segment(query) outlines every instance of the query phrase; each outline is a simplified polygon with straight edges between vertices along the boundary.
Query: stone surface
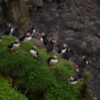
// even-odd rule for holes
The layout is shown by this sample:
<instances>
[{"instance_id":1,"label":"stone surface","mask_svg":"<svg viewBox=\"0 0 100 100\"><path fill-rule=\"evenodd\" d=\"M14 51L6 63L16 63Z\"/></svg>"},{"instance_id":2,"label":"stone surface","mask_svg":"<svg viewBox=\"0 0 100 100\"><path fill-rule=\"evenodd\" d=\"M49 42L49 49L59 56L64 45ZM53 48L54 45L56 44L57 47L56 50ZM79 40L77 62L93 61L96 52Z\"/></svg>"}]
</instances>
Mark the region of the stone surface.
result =
<instances>
[{"instance_id":1,"label":"stone surface","mask_svg":"<svg viewBox=\"0 0 100 100\"><path fill-rule=\"evenodd\" d=\"M100 75L99 77L100 71L100 33L99 35L100 31L100 1L98 0L63 0L63 2L57 2L57 0L44 0L43 6L42 7L39 11L35 12L31 18L34 25L37 29L38 32L45 32L50 36L54 35L56 38L57 35L58 43L61 43L61 41L64 41L68 43L73 49L75 53L80 55L82 53L86 53L89 58L91 63L89 67L87 68L91 71L92 77L88 85L89 92L98 98L98 100L100 100L100 94L99 96L100 90L100 85L99 87L100 79ZM56 33L56 36L55 35Z\"/></svg>"}]
</instances>

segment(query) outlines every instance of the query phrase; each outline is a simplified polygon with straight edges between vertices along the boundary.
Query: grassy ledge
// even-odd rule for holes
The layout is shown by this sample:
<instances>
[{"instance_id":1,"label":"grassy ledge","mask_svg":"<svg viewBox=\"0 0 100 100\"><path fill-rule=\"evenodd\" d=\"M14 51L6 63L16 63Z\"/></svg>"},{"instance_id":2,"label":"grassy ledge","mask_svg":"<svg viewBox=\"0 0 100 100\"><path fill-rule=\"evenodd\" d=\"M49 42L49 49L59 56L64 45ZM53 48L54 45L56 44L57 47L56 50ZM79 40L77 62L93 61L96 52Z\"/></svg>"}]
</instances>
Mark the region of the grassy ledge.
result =
<instances>
[{"instance_id":1,"label":"grassy ledge","mask_svg":"<svg viewBox=\"0 0 100 100\"><path fill-rule=\"evenodd\" d=\"M12 79L11 84L21 91L21 92L29 98L29 100L79 100L79 96L81 95L80 91L82 87L83 82L79 82L78 84L74 85L69 84L67 81L67 80L73 73L71 66L67 61L62 58L59 58L59 62L56 67L56 69L52 69L47 63L46 60L47 60L49 56L53 55L53 53L49 53L49 54L41 49L38 49L35 45L32 44L35 44L31 42L27 45L21 43L20 48L18 49L16 54L11 54L11 52L7 46L15 40L15 38L11 36L6 36L0 43L0 74L4 76L5 77L7 76L11 78ZM34 46L37 48L37 49L39 53L39 57L38 60L33 59L29 52L29 50ZM27 100L26 98L24 99L20 99L23 100ZM17 100L15 99L9 99L12 100ZM6 95L5 96L6 98Z\"/></svg>"}]
</instances>

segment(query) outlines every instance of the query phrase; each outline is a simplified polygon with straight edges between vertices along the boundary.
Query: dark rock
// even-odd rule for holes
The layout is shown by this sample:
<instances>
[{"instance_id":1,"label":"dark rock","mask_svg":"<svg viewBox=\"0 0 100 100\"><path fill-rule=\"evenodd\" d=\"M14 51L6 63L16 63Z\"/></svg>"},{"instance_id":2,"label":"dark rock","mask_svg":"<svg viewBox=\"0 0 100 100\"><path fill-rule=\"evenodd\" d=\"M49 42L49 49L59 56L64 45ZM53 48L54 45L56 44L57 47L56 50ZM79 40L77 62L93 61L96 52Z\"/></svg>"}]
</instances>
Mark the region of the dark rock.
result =
<instances>
[{"instance_id":1,"label":"dark rock","mask_svg":"<svg viewBox=\"0 0 100 100\"><path fill-rule=\"evenodd\" d=\"M100 59L100 19L100 4L99 0L67 0L63 1L59 0L44 0L43 8L41 13L39 12L35 12L34 16L32 18L33 24L37 27L38 31L43 32L45 32L49 34L57 34L55 35L54 36L56 39L56 35L57 35L58 43L65 42L74 50L75 54L76 54L80 55L84 53L85 54L90 58L91 65L89 68L92 74L92 79L88 85L88 88L90 92L91 93L96 96L97 96L98 100L100 99L99 91L100 89L99 83L100 79L99 72L100 74L100 61L97 59ZM47 1L49 2L44 2Z\"/></svg>"}]
</instances>

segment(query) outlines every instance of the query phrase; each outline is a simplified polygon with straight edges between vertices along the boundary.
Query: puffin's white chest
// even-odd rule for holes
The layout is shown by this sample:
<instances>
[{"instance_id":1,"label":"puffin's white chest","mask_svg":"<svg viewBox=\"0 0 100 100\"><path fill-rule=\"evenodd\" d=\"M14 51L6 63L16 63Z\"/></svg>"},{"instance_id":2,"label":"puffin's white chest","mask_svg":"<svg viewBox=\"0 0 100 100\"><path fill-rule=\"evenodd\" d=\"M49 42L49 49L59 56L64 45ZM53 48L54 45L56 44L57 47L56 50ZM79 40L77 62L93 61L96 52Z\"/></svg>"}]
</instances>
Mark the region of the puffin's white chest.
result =
<instances>
[{"instance_id":1,"label":"puffin's white chest","mask_svg":"<svg viewBox=\"0 0 100 100\"><path fill-rule=\"evenodd\" d=\"M58 59L51 59L50 62L50 64L56 64L58 61Z\"/></svg>"},{"instance_id":2,"label":"puffin's white chest","mask_svg":"<svg viewBox=\"0 0 100 100\"><path fill-rule=\"evenodd\" d=\"M12 45L14 46L10 49L16 49L21 45L18 43Z\"/></svg>"},{"instance_id":3,"label":"puffin's white chest","mask_svg":"<svg viewBox=\"0 0 100 100\"><path fill-rule=\"evenodd\" d=\"M40 40L43 44L43 38L41 36Z\"/></svg>"},{"instance_id":4,"label":"puffin's white chest","mask_svg":"<svg viewBox=\"0 0 100 100\"><path fill-rule=\"evenodd\" d=\"M33 35L36 31L35 28L34 30L33 28Z\"/></svg>"},{"instance_id":5,"label":"puffin's white chest","mask_svg":"<svg viewBox=\"0 0 100 100\"><path fill-rule=\"evenodd\" d=\"M61 54L64 54L66 51L66 49L62 49L61 52Z\"/></svg>"},{"instance_id":6,"label":"puffin's white chest","mask_svg":"<svg viewBox=\"0 0 100 100\"><path fill-rule=\"evenodd\" d=\"M32 36L35 34L36 30L34 28L31 35Z\"/></svg>"},{"instance_id":7,"label":"puffin's white chest","mask_svg":"<svg viewBox=\"0 0 100 100\"><path fill-rule=\"evenodd\" d=\"M30 50L30 54L35 57L37 57L37 51L34 50Z\"/></svg>"},{"instance_id":8,"label":"puffin's white chest","mask_svg":"<svg viewBox=\"0 0 100 100\"><path fill-rule=\"evenodd\" d=\"M32 37L26 37L23 42L23 43L27 43L31 41Z\"/></svg>"},{"instance_id":9,"label":"puffin's white chest","mask_svg":"<svg viewBox=\"0 0 100 100\"><path fill-rule=\"evenodd\" d=\"M10 32L10 36L13 32L14 30L14 28L11 28Z\"/></svg>"}]
</instances>

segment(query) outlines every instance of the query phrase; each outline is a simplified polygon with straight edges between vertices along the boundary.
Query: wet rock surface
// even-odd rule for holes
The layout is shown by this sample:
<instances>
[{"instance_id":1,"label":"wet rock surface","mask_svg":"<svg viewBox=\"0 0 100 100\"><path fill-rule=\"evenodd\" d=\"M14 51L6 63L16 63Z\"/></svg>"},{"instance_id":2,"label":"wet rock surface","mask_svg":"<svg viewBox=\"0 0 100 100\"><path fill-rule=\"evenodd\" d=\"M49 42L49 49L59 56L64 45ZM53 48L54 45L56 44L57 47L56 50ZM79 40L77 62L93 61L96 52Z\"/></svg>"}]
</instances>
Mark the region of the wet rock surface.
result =
<instances>
[{"instance_id":1,"label":"wet rock surface","mask_svg":"<svg viewBox=\"0 0 100 100\"><path fill-rule=\"evenodd\" d=\"M65 0L58 2L51 0L45 0L41 9L39 9L34 13L30 13L33 15L31 16L32 22L37 29L38 32L45 32L50 36L54 38L58 39L58 43L65 42L67 42L74 51L75 53L79 55L83 53L87 55L89 57L90 61L90 65L88 68L91 73L92 77L88 85L88 89L90 93L98 98L98 100L100 100L100 94L99 96L100 90L100 84L99 86L100 80L100 12L100 4L99 0Z\"/></svg>"}]
</instances>

